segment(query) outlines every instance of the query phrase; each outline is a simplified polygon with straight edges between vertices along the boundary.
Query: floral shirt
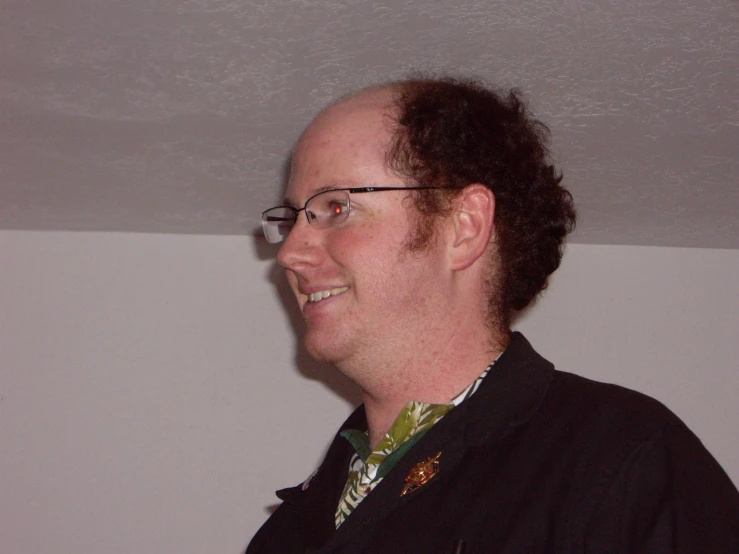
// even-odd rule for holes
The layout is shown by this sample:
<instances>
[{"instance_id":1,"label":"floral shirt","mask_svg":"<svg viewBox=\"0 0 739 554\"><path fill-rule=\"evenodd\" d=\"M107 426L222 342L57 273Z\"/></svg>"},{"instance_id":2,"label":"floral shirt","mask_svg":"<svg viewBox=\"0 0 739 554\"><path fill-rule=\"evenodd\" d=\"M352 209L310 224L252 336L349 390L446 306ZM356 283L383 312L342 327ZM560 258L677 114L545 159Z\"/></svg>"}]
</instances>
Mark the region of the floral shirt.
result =
<instances>
[{"instance_id":1,"label":"floral shirt","mask_svg":"<svg viewBox=\"0 0 739 554\"><path fill-rule=\"evenodd\" d=\"M405 406L387 433L374 450L370 448L368 433L364 431L346 430L340 434L351 444L355 451L350 463L347 481L335 514L335 524L337 529L356 507L381 481L414 444L452 409L474 394L495 362L493 361L476 380L446 404L429 404L413 401Z\"/></svg>"}]
</instances>

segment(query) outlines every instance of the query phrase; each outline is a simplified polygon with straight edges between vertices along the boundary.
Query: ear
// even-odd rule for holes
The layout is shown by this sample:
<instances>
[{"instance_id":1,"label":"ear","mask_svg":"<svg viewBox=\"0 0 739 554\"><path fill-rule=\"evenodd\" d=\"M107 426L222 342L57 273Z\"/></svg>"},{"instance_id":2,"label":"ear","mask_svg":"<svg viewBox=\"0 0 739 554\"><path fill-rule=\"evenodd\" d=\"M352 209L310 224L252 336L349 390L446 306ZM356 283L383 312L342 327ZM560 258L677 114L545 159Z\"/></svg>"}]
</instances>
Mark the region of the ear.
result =
<instances>
[{"instance_id":1,"label":"ear","mask_svg":"<svg viewBox=\"0 0 739 554\"><path fill-rule=\"evenodd\" d=\"M466 269L470 266L485 253L493 233L494 224L495 198L493 192L487 187L481 184L473 184L465 187L455 201L454 209L450 217L450 239L448 243L448 257L451 269L456 270Z\"/></svg>"}]
</instances>

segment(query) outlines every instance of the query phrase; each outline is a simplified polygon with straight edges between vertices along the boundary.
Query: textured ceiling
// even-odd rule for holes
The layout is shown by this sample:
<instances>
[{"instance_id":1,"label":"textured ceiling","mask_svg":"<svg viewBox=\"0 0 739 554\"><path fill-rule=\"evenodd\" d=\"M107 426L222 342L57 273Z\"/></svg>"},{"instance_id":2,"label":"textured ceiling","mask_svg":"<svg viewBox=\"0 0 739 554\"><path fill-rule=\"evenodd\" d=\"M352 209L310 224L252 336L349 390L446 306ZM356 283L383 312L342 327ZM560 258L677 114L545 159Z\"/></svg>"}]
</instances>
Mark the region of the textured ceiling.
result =
<instances>
[{"instance_id":1,"label":"textured ceiling","mask_svg":"<svg viewBox=\"0 0 739 554\"><path fill-rule=\"evenodd\" d=\"M405 75L412 68L478 75L495 84L520 87L553 132L555 154L582 212L576 242L739 248L739 4L734 0L551 0L486 1L228 0L4 0L0 5L0 228L237 234L254 232L260 211L279 200L287 154L300 131L321 106L349 89Z\"/></svg>"}]
</instances>

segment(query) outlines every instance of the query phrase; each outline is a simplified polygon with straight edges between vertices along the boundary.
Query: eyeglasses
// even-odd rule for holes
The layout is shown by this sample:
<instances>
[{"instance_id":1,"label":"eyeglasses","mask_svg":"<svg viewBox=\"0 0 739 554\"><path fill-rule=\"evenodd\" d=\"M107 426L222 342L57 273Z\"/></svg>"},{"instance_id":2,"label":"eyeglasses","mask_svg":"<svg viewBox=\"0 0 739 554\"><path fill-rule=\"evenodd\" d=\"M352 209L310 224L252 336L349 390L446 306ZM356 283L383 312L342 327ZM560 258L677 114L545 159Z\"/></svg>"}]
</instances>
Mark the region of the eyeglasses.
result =
<instances>
[{"instance_id":1,"label":"eyeglasses","mask_svg":"<svg viewBox=\"0 0 739 554\"><path fill-rule=\"evenodd\" d=\"M360 188L344 188L327 190L316 194L309 198L301 209L290 206L278 206L264 211L261 216L263 230L266 240L270 243L278 243L283 241L288 235L295 224L300 211L305 211L307 222L317 229L325 229L343 223L349 216L351 209L350 194L356 194L382 191L419 190L436 190L444 187L364 187Z\"/></svg>"}]
</instances>

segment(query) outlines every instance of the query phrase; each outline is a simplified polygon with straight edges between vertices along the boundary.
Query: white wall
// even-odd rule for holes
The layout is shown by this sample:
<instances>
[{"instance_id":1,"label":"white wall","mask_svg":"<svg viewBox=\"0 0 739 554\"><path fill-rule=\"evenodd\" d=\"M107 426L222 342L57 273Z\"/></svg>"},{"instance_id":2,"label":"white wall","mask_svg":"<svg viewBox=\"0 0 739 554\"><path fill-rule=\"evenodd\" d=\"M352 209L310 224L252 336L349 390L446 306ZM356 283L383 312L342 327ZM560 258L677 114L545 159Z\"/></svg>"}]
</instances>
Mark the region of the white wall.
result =
<instances>
[{"instance_id":1,"label":"white wall","mask_svg":"<svg viewBox=\"0 0 739 554\"><path fill-rule=\"evenodd\" d=\"M267 514L266 507L276 502L273 489L298 483L313 470L336 427L350 411L357 394L327 368L312 364L299 350L293 333L294 311L286 312L281 297L286 294L266 248L251 238L191 236L0 232L0 553L240 553ZM739 483L739 444L737 440L739 331L739 251L573 245L545 298L519 324L538 349L563 369L641 390L660 398L695 430L735 480Z\"/></svg>"}]
</instances>

